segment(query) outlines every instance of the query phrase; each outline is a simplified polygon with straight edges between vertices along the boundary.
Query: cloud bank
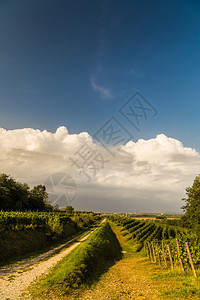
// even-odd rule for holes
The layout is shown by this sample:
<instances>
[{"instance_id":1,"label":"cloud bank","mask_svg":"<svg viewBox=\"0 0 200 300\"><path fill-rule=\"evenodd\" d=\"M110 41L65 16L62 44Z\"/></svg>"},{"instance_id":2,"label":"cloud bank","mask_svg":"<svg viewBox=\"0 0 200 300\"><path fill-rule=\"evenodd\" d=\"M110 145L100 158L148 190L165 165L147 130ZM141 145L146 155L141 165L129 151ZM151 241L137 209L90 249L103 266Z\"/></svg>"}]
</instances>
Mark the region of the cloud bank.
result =
<instances>
[{"instance_id":1,"label":"cloud bank","mask_svg":"<svg viewBox=\"0 0 200 300\"><path fill-rule=\"evenodd\" d=\"M126 211L130 212L137 211L168 211L166 212L178 211L183 204L181 198L185 196L185 188L191 185L195 176L199 173L200 159L200 155L195 149L184 147L180 141L161 134L152 139L146 140L141 139L136 142L130 141L125 145L121 145L114 158L103 148L99 145L95 144L92 138L86 131L78 134L70 134L66 127L62 126L57 129L55 133L28 128L15 130L10 130L0 129L0 173L6 173L22 182L26 182L31 186L37 184L44 183L47 178L53 174L66 174L72 177L76 183L78 188L78 192L72 204L76 209L103 211ZM93 160L88 160L89 150L93 153ZM80 161L87 157L87 163L84 164Z\"/></svg>"}]
</instances>

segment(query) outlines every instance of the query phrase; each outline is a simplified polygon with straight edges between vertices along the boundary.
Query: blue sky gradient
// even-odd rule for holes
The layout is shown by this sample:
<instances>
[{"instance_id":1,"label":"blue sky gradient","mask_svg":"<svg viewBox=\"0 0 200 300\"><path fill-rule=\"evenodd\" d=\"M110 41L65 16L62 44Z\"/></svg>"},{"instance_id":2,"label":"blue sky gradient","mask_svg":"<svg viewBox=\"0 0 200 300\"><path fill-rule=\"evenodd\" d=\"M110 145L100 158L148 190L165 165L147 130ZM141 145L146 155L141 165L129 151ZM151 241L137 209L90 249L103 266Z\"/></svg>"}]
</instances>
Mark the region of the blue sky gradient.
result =
<instances>
[{"instance_id":1,"label":"blue sky gradient","mask_svg":"<svg viewBox=\"0 0 200 300\"><path fill-rule=\"evenodd\" d=\"M0 1L0 85L0 127L11 129L29 127L42 130L46 129L53 132L61 125L66 126L71 133L78 133L86 130L91 135L111 116L117 116L119 107L136 91L140 91L153 105L159 112L155 119L149 118L139 133L132 132L135 138L152 138L161 133L182 141L185 146L194 147L199 151L200 139L199 127L200 91L200 1L96 1L56 1L18 0L18 1ZM128 130L132 130L128 123L124 123Z\"/></svg>"},{"instance_id":2,"label":"blue sky gradient","mask_svg":"<svg viewBox=\"0 0 200 300\"><path fill-rule=\"evenodd\" d=\"M180 212L186 187L191 185L195 176L199 173L200 159L200 131L199 125L200 93L200 2L184 0L136 0L101 0L68 1L40 0L1 0L0 6L0 171L11 175L21 182L26 182L31 186L42 183L53 174L63 174L72 176L78 187L77 196L73 203L75 209L102 211L157 211ZM146 110L146 120L139 116L140 132L122 114L120 109L137 91L140 102L134 97L134 105L145 104L153 110ZM107 131L101 130L103 125L109 118L114 123L118 135L118 125L125 127L124 136L120 136L119 146L114 139L110 139ZM88 145L94 157L77 167L72 165L72 158L77 161L76 155ZM106 135L109 146L103 148L91 138L96 131L100 144ZM102 164L98 160L96 153L100 153L106 162ZM129 135L133 136L132 141L125 143ZM62 184L56 187L58 191L63 188ZM95 163L99 163L98 169L94 169ZM131 105L124 108L130 110Z\"/></svg>"}]
</instances>

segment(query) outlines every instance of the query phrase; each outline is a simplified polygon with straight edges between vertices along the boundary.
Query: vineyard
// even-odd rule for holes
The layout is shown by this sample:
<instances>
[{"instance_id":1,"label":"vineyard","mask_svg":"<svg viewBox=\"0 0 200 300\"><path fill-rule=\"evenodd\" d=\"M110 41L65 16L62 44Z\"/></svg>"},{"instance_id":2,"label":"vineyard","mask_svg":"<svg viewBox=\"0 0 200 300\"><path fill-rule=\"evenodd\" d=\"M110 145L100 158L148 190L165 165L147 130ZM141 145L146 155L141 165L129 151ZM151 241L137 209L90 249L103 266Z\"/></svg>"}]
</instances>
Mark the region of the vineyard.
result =
<instances>
[{"instance_id":1,"label":"vineyard","mask_svg":"<svg viewBox=\"0 0 200 300\"><path fill-rule=\"evenodd\" d=\"M124 228L122 231L124 236L127 236L127 239L133 239L137 244L137 252L144 248L149 258L152 262L156 262L162 265L168 266L172 268L172 269L176 266L180 266L184 270L188 270L191 265L195 275L196 272L195 269L198 269L200 264L200 247L199 238L195 234L189 233L186 229L176 226L172 226L164 224L161 222L157 222L145 220L138 220L131 218L127 217L115 216L111 216L108 218Z\"/></svg>"},{"instance_id":2,"label":"vineyard","mask_svg":"<svg viewBox=\"0 0 200 300\"><path fill-rule=\"evenodd\" d=\"M40 212L0 211L0 263L12 258L45 248L55 243L63 241L78 233L83 231L90 227L101 219L101 218L98 214L77 212L70 216L65 212Z\"/></svg>"},{"instance_id":3,"label":"vineyard","mask_svg":"<svg viewBox=\"0 0 200 300\"><path fill-rule=\"evenodd\" d=\"M12 230L16 231L30 229L28 228L35 229L52 227L50 226L53 224L61 227L68 224L72 224L75 226L83 227L87 227L95 221L99 219L99 216L92 213L84 213L80 214L76 213L73 217L69 217L66 213L60 212L25 212L15 211L17 212L0 211L0 231Z\"/></svg>"},{"instance_id":4,"label":"vineyard","mask_svg":"<svg viewBox=\"0 0 200 300\"><path fill-rule=\"evenodd\" d=\"M66 243L62 244L65 250L49 258L47 266L41 262L42 268L36 264L29 272L29 282L34 282L31 271L37 277L39 271L42 275L43 268L54 266L50 272L28 288L27 293L33 299L64 299L70 297L78 299L102 299L104 295L108 295L106 299L112 299L113 295L118 299L139 299L142 294L147 299L161 299L162 294L167 299L199 299L198 280L200 260L199 254L200 250L197 236L179 225L178 219L173 222L173 220L144 220L116 215L108 215L99 227L99 220L103 218L103 215L88 212L75 212L71 215L63 211L59 212L1 212L0 227L0 256L3 263L10 257L18 258L19 254L29 254L33 249L37 250L36 240L40 242L38 249L44 251L46 246L51 245L52 237L59 238L65 233L69 236L67 241L72 240L72 236L96 223L98 227L91 233L86 233L84 237L65 249ZM21 272L21 281L20 293L26 284L27 276ZM10 290L6 286L8 297L12 292L11 283L18 285L18 277L10 283ZM23 251L18 253L21 246ZM7 247L7 238L10 243ZM54 242L54 249L57 249ZM172 285L173 289L168 288ZM5 291L3 286L2 293Z\"/></svg>"}]
</instances>

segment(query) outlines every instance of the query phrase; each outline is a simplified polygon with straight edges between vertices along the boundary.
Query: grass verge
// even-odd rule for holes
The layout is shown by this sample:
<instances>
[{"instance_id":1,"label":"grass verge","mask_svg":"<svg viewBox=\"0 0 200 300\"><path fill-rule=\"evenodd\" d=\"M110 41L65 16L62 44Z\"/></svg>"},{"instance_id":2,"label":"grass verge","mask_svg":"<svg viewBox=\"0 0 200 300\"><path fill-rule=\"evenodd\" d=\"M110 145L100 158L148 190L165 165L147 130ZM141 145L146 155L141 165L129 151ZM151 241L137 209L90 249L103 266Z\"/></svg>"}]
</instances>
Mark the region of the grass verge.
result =
<instances>
[{"instance_id":1,"label":"grass verge","mask_svg":"<svg viewBox=\"0 0 200 300\"><path fill-rule=\"evenodd\" d=\"M158 275L152 277L152 279L159 282L163 282L167 281L170 282L170 289L164 290L161 294L162 298L165 299L175 300L176 299L185 299L183 300L189 299L187 300L193 299L195 300L200 299L200 280L195 278L194 279L193 273L192 275L190 271L187 275L179 269L177 269L172 271L170 270L163 270L160 274L156 274Z\"/></svg>"}]
</instances>

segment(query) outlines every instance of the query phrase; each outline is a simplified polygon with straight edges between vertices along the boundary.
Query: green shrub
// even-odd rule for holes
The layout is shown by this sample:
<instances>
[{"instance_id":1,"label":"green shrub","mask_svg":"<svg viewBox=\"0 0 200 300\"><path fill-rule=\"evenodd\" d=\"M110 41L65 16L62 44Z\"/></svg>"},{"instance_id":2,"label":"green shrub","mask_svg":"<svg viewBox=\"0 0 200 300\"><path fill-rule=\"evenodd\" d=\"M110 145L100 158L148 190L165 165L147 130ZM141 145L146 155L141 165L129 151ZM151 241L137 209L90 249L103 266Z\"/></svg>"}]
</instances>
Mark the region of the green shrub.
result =
<instances>
[{"instance_id":1,"label":"green shrub","mask_svg":"<svg viewBox=\"0 0 200 300\"><path fill-rule=\"evenodd\" d=\"M46 225L47 235L51 235L53 234L56 238L56 236L60 236L62 234L63 230L63 226L60 221L59 215L50 215L49 214L47 223Z\"/></svg>"}]
</instances>

